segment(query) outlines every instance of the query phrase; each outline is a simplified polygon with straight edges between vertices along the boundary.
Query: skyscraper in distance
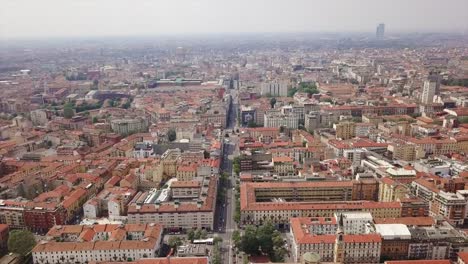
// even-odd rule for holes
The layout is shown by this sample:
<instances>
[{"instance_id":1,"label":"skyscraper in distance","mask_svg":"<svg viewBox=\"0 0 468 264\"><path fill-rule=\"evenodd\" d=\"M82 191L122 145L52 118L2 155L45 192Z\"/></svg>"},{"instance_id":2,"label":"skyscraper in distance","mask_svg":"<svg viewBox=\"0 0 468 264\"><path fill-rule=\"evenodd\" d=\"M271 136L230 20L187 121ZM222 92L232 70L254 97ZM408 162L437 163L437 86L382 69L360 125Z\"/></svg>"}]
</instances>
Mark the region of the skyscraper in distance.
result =
<instances>
[{"instance_id":1,"label":"skyscraper in distance","mask_svg":"<svg viewBox=\"0 0 468 264\"><path fill-rule=\"evenodd\" d=\"M382 39L384 38L385 30L385 25L384 23L380 23L377 27L376 32L376 38L378 39Z\"/></svg>"}]
</instances>

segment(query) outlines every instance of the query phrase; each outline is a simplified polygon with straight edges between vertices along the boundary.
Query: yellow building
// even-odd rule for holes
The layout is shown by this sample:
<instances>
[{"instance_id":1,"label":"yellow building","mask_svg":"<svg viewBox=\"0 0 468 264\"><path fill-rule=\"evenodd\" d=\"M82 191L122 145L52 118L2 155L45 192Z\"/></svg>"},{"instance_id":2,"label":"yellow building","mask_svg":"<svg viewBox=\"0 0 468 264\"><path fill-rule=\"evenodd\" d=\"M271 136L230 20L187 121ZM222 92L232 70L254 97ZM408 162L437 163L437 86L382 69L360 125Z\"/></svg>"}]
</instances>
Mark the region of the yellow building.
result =
<instances>
[{"instance_id":1,"label":"yellow building","mask_svg":"<svg viewBox=\"0 0 468 264\"><path fill-rule=\"evenodd\" d=\"M461 136L456 136L455 139L457 143L457 147L461 153L462 152L468 153L468 135L459 135Z\"/></svg>"},{"instance_id":2,"label":"yellow building","mask_svg":"<svg viewBox=\"0 0 468 264\"><path fill-rule=\"evenodd\" d=\"M335 130L336 134L336 138L339 138L345 140L355 137L356 124L353 122L341 122L337 124L332 125Z\"/></svg>"},{"instance_id":3,"label":"yellow building","mask_svg":"<svg viewBox=\"0 0 468 264\"><path fill-rule=\"evenodd\" d=\"M294 170L293 159L289 157L285 156L280 156L276 157L272 158L275 174L276 172L279 176L283 176L294 175Z\"/></svg>"},{"instance_id":4,"label":"yellow building","mask_svg":"<svg viewBox=\"0 0 468 264\"><path fill-rule=\"evenodd\" d=\"M195 164L191 164L187 165L184 165L178 166L176 174L177 179L180 181L192 181L197 175L197 165Z\"/></svg>"},{"instance_id":5,"label":"yellow building","mask_svg":"<svg viewBox=\"0 0 468 264\"><path fill-rule=\"evenodd\" d=\"M404 185L395 181L390 178L386 177L385 177L381 179L379 186L379 201L382 202L391 202L398 201L406 196L409 192L408 188Z\"/></svg>"}]
</instances>

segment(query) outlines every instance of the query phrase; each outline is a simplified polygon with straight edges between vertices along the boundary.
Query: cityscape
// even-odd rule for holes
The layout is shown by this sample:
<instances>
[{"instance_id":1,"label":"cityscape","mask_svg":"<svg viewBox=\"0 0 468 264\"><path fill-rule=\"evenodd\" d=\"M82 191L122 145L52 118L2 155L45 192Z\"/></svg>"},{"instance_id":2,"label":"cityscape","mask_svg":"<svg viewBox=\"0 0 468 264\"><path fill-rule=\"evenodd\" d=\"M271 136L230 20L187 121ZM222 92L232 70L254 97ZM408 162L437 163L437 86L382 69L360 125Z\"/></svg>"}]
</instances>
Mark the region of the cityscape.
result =
<instances>
[{"instance_id":1,"label":"cityscape","mask_svg":"<svg viewBox=\"0 0 468 264\"><path fill-rule=\"evenodd\" d=\"M0 264L228 264L282 263L299 264L468 264L468 12L468 2L456 0L428 0L427 11L420 4L426 1L378 1L362 0L362 7L343 0L323 1L284 1L240 0L239 5L226 1L129 1L22 1L1 4L6 8L0 12Z\"/></svg>"}]
</instances>

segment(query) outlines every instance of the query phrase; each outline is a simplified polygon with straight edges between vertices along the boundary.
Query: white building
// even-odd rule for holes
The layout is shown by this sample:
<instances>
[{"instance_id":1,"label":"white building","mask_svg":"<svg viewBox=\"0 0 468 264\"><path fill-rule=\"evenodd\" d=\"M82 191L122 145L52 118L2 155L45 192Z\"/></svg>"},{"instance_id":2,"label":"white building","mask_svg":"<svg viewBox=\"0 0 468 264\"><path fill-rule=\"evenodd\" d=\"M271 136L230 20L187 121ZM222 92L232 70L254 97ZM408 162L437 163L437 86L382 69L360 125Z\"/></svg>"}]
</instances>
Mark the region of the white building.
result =
<instances>
[{"instance_id":1,"label":"white building","mask_svg":"<svg viewBox=\"0 0 468 264\"><path fill-rule=\"evenodd\" d=\"M420 160L416 162L415 163L415 169L418 171L425 172L431 174L442 176L445 176L450 174L450 163L444 161L440 159L432 159L428 160Z\"/></svg>"},{"instance_id":2,"label":"white building","mask_svg":"<svg viewBox=\"0 0 468 264\"><path fill-rule=\"evenodd\" d=\"M378 232L382 237L383 240L410 240L411 238L411 234L408 228L405 224L375 224L375 229L377 234Z\"/></svg>"},{"instance_id":3,"label":"white building","mask_svg":"<svg viewBox=\"0 0 468 264\"><path fill-rule=\"evenodd\" d=\"M281 112L273 110L274 111L269 111L264 114L264 127L284 127L292 129L297 129L299 125L299 116L292 113L288 114L282 114Z\"/></svg>"},{"instance_id":4,"label":"white building","mask_svg":"<svg viewBox=\"0 0 468 264\"><path fill-rule=\"evenodd\" d=\"M338 219L340 214L343 216L343 230L345 234L364 234L366 231L366 226L371 223L372 223L373 219L371 213L367 212L342 212L344 213L336 214L335 212L335 218Z\"/></svg>"},{"instance_id":5,"label":"white building","mask_svg":"<svg viewBox=\"0 0 468 264\"><path fill-rule=\"evenodd\" d=\"M266 96L271 96L286 97L287 95L288 90L288 86L286 82L279 82L275 81L275 82L262 83L261 86L261 95Z\"/></svg>"},{"instance_id":6,"label":"white building","mask_svg":"<svg viewBox=\"0 0 468 264\"><path fill-rule=\"evenodd\" d=\"M430 104L434 102L434 96L438 94L439 94L440 87L440 83L439 78L437 75L430 75L427 80L424 81L424 84L421 96L421 102L425 104Z\"/></svg>"},{"instance_id":7,"label":"white building","mask_svg":"<svg viewBox=\"0 0 468 264\"><path fill-rule=\"evenodd\" d=\"M111 128L113 132L123 135L127 135L135 133L143 132L147 132L148 128L148 124L147 119L143 118L136 118L132 119L116 119L111 121Z\"/></svg>"},{"instance_id":8,"label":"white building","mask_svg":"<svg viewBox=\"0 0 468 264\"><path fill-rule=\"evenodd\" d=\"M50 119L51 115L50 111L49 111L45 109L38 109L30 112L30 114L31 120L33 125L38 126L45 126Z\"/></svg>"}]
</instances>

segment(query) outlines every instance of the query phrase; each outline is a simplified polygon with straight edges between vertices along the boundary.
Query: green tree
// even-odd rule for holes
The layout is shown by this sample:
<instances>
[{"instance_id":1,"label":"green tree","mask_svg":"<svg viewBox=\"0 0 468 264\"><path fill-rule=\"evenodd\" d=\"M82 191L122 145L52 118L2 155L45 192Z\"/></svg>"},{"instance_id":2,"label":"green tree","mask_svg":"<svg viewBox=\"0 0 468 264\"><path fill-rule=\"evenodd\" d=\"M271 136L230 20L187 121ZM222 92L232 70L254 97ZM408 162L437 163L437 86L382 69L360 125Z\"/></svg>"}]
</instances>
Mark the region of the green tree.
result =
<instances>
[{"instance_id":1,"label":"green tree","mask_svg":"<svg viewBox=\"0 0 468 264\"><path fill-rule=\"evenodd\" d=\"M95 80L94 78L93 83L91 87L91 90L98 90L98 86L99 82L96 78Z\"/></svg>"},{"instance_id":2,"label":"green tree","mask_svg":"<svg viewBox=\"0 0 468 264\"><path fill-rule=\"evenodd\" d=\"M237 248L240 248L241 244L240 245L241 239L241 235L239 231L238 230L234 230L232 234L232 239L234 243Z\"/></svg>"},{"instance_id":3,"label":"green tree","mask_svg":"<svg viewBox=\"0 0 468 264\"><path fill-rule=\"evenodd\" d=\"M193 241L195 238L195 233L193 229L190 229L187 234L187 236L188 240Z\"/></svg>"},{"instance_id":4,"label":"green tree","mask_svg":"<svg viewBox=\"0 0 468 264\"><path fill-rule=\"evenodd\" d=\"M222 264L221 254L221 250L220 247L221 243L217 242L219 243L215 243L213 247L212 258L212 264Z\"/></svg>"},{"instance_id":5,"label":"green tree","mask_svg":"<svg viewBox=\"0 0 468 264\"><path fill-rule=\"evenodd\" d=\"M168 135L168 140L171 142L175 141L177 137L176 132L174 129L170 129L168 132L167 137Z\"/></svg>"},{"instance_id":6,"label":"green tree","mask_svg":"<svg viewBox=\"0 0 468 264\"><path fill-rule=\"evenodd\" d=\"M460 119L459 117L459 122L463 124L468 124L468 117L461 117Z\"/></svg>"},{"instance_id":7,"label":"green tree","mask_svg":"<svg viewBox=\"0 0 468 264\"><path fill-rule=\"evenodd\" d=\"M98 122L98 118L96 116L92 118L92 123L97 123Z\"/></svg>"},{"instance_id":8,"label":"green tree","mask_svg":"<svg viewBox=\"0 0 468 264\"><path fill-rule=\"evenodd\" d=\"M130 108L131 104L128 100L127 102L125 102L122 106L122 108L126 109Z\"/></svg>"},{"instance_id":9,"label":"green tree","mask_svg":"<svg viewBox=\"0 0 468 264\"><path fill-rule=\"evenodd\" d=\"M206 239L208 235L207 230L203 229L200 231L200 239Z\"/></svg>"},{"instance_id":10,"label":"green tree","mask_svg":"<svg viewBox=\"0 0 468 264\"><path fill-rule=\"evenodd\" d=\"M174 236L173 236L169 238L168 242L169 246L175 249L177 249L177 247L181 246L183 243L180 237Z\"/></svg>"},{"instance_id":11,"label":"green tree","mask_svg":"<svg viewBox=\"0 0 468 264\"><path fill-rule=\"evenodd\" d=\"M70 103L66 103L63 108L63 114L65 118L70 119L74 116L74 112L73 105Z\"/></svg>"},{"instance_id":12,"label":"green tree","mask_svg":"<svg viewBox=\"0 0 468 264\"><path fill-rule=\"evenodd\" d=\"M244 253L252 255L268 254L271 259L275 262L280 262L284 260L284 255L288 252L284 246L284 242L280 234L271 223L268 222L256 228L257 227L252 226L247 226L244 233L239 240L237 233L235 238L233 233L233 239L234 241L238 240L239 249L241 249Z\"/></svg>"},{"instance_id":13,"label":"green tree","mask_svg":"<svg viewBox=\"0 0 468 264\"><path fill-rule=\"evenodd\" d=\"M200 229L196 229L194 235L194 239L200 239L201 237L201 230Z\"/></svg>"},{"instance_id":14,"label":"green tree","mask_svg":"<svg viewBox=\"0 0 468 264\"><path fill-rule=\"evenodd\" d=\"M277 101L275 97L274 97L270 99L270 105L272 109L273 109Z\"/></svg>"},{"instance_id":15,"label":"green tree","mask_svg":"<svg viewBox=\"0 0 468 264\"><path fill-rule=\"evenodd\" d=\"M36 244L35 238L31 232L26 230L14 230L9 233L8 243L7 241L9 251L24 256L30 252Z\"/></svg>"},{"instance_id":16,"label":"green tree","mask_svg":"<svg viewBox=\"0 0 468 264\"><path fill-rule=\"evenodd\" d=\"M213 243L215 244L222 243L223 239L221 237L217 236L215 238L214 236Z\"/></svg>"},{"instance_id":17,"label":"green tree","mask_svg":"<svg viewBox=\"0 0 468 264\"><path fill-rule=\"evenodd\" d=\"M293 97L294 95L298 90L297 88L292 88L288 90L287 95L289 97Z\"/></svg>"},{"instance_id":18,"label":"green tree","mask_svg":"<svg viewBox=\"0 0 468 264\"><path fill-rule=\"evenodd\" d=\"M241 239L241 250L247 254L256 255L258 254L259 248L259 241L258 243L256 228L253 226L246 226L244 234Z\"/></svg>"}]
</instances>

